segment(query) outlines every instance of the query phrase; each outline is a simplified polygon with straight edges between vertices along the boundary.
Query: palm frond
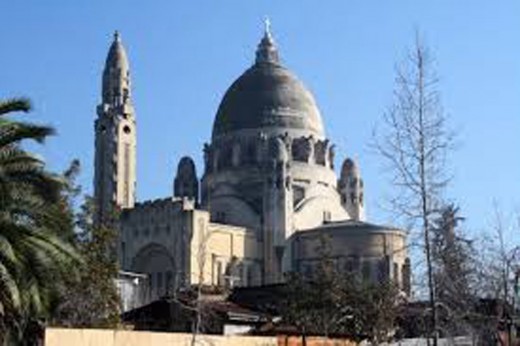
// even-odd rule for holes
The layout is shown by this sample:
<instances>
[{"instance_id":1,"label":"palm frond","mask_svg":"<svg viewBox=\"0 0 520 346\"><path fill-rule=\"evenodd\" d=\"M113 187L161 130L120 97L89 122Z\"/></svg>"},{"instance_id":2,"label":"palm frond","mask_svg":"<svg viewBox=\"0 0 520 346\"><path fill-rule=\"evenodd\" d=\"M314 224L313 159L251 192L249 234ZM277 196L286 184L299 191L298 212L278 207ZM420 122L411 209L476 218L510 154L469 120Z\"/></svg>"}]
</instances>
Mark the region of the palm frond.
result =
<instances>
[{"instance_id":1,"label":"palm frond","mask_svg":"<svg viewBox=\"0 0 520 346\"><path fill-rule=\"evenodd\" d=\"M0 233L0 262L4 264L8 269L13 269L19 267L21 263L20 263L13 247L9 240Z\"/></svg>"},{"instance_id":2,"label":"palm frond","mask_svg":"<svg viewBox=\"0 0 520 346\"><path fill-rule=\"evenodd\" d=\"M33 194L44 199L49 203L54 203L59 201L61 195L60 193L65 183L62 177L56 175L50 174L44 170L32 167L19 167L11 167L7 170L2 170L0 167L0 192L4 193L3 197L10 197L11 199L18 194Z\"/></svg>"},{"instance_id":3,"label":"palm frond","mask_svg":"<svg viewBox=\"0 0 520 346\"><path fill-rule=\"evenodd\" d=\"M18 143L23 140L34 140L39 143L43 143L46 138L51 135L55 134L55 130L51 127L38 125L30 123L15 121L17 122L13 122L8 120L3 120L5 121L0 122L0 147L1 147Z\"/></svg>"},{"instance_id":4,"label":"palm frond","mask_svg":"<svg viewBox=\"0 0 520 346\"><path fill-rule=\"evenodd\" d=\"M17 285L14 279L6 267L0 262L0 299L2 303L4 310L10 309L15 310L20 308L20 293Z\"/></svg>"},{"instance_id":5,"label":"palm frond","mask_svg":"<svg viewBox=\"0 0 520 346\"><path fill-rule=\"evenodd\" d=\"M31 103L29 99L27 98L11 98L13 99L2 100L4 101L0 100L0 115L3 115L8 113L21 111L23 112L27 112L31 110Z\"/></svg>"},{"instance_id":6,"label":"palm frond","mask_svg":"<svg viewBox=\"0 0 520 346\"><path fill-rule=\"evenodd\" d=\"M0 336L3 332L20 338L29 320L44 316L50 309L52 297L56 296L57 284L67 276L66 271L78 266L82 261L76 250L66 239L70 239L74 224L72 211L64 198L70 177L53 174L46 169L42 158L23 149L24 141L30 140L42 143L47 137L55 132L53 128L27 122L17 121L1 116L18 111L27 112L32 108L29 99L19 98L0 101Z\"/></svg>"}]
</instances>

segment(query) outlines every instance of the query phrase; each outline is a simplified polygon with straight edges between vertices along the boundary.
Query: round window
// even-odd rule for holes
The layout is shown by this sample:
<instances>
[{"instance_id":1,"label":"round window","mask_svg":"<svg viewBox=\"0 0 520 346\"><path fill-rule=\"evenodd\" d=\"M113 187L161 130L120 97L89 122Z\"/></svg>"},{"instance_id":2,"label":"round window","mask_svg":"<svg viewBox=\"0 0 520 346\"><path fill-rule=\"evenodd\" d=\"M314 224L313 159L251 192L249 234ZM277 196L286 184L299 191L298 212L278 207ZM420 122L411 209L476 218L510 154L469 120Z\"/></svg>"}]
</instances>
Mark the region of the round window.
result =
<instances>
[{"instance_id":1,"label":"round window","mask_svg":"<svg viewBox=\"0 0 520 346\"><path fill-rule=\"evenodd\" d=\"M131 131L130 127L127 125L125 125L123 129L123 130L125 134L129 134Z\"/></svg>"}]
</instances>

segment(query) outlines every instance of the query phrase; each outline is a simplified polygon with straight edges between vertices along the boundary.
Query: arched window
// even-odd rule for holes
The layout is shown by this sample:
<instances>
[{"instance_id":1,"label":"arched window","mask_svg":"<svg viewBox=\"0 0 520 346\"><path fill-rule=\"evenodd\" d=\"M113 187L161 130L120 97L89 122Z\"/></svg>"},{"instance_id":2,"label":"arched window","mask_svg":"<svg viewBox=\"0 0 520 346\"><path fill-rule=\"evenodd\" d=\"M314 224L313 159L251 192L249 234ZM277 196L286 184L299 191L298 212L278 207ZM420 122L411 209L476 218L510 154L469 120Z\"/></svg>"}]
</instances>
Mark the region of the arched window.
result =
<instances>
[{"instance_id":1,"label":"arched window","mask_svg":"<svg viewBox=\"0 0 520 346\"><path fill-rule=\"evenodd\" d=\"M214 221L216 222L225 223L227 221L227 217L226 213L221 211L217 211L215 215Z\"/></svg>"},{"instance_id":2,"label":"arched window","mask_svg":"<svg viewBox=\"0 0 520 346\"><path fill-rule=\"evenodd\" d=\"M242 279L241 286L249 286L250 284L250 269L249 265L245 264L243 266L243 274Z\"/></svg>"},{"instance_id":3,"label":"arched window","mask_svg":"<svg viewBox=\"0 0 520 346\"><path fill-rule=\"evenodd\" d=\"M353 258L349 257L347 257L345 263L345 272L348 274L355 274L355 270L356 270L355 266L355 262Z\"/></svg>"},{"instance_id":4,"label":"arched window","mask_svg":"<svg viewBox=\"0 0 520 346\"><path fill-rule=\"evenodd\" d=\"M154 281L154 277L153 273L150 273L149 276L149 282L150 292L155 288L154 283L155 283Z\"/></svg>"},{"instance_id":5,"label":"arched window","mask_svg":"<svg viewBox=\"0 0 520 346\"><path fill-rule=\"evenodd\" d=\"M239 264L237 268L236 278L238 282L237 282L239 286L244 286L244 266L241 264Z\"/></svg>"},{"instance_id":6,"label":"arched window","mask_svg":"<svg viewBox=\"0 0 520 346\"><path fill-rule=\"evenodd\" d=\"M166 293L168 294L172 294L175 288L174 286L173 279L173 274L170 270L166 272Z\"/></svg>"},{"instance_id":7,"label":"arched window","mask_svg":"<svg viewBox=\"0 0 520 346\"><path fill-rule=\"evenodd\" d=\"M331 212L329 211L323 211L323 222L330 222L331 220Z\"/></svg>"},{"instance_id":8,"label":"arched window","mask_svg":"<svg viewBox=\"0 0 520 346\"><path fill-rule=\"evenodd\" d=\"M246 150L242 151L242 162L245 164L255 164L257 161L257 155L256 144L253 142L251 142L247 144Z\"/></svg>"},{"instance_id":9,"label":"arched window","mask_svg":"<svg viewBox=\"0 0 520 346\"><path fill-rule=\"evenodd\" d=\"M223 280L223 265L221 261L217 262L217 285L219 286L223 286L224 281Z\"/></svg>"},{"instance_id":10,"label":"arched window","mask_svg":"<svg viewBox=\"0 0 520 346\"><path fill-rule=\"evenodd\" d=\"M395 262L393 264L393 279L396 284L399 285L400 274L399 269L399 264Z\"/></svg>"},{"instance_id":11,"label":"arched window","mask_svg":"<svg viewBox=\"0 0 520 346\"><path fill-rule=\"evenodd\" d=\"M362 276L363 280L367 282L371 280L371 262L367 261L364 261L362 265Z\"/></svg>"},{"instance_id":12,"label":"arched window","mask_svg":"<svg viewBox=\"0 0 520 346\"><path fill-rule=\"evenodd\" d=\"M121 255L123 263L121 264L125 265L126 251L126 246L125 242L121 242Z\"/></svg>"},{"instance_id":13,"label":"arched window","mask_svg":"<svg viewBox=\"0 0 520 346\"><path fill-rule=\"evenodd\" d=\"M311 279L313 275L313 269L311 264L308 264L304 265L304 273L303 273L305 278L307 279Z\"/></svg>"},{"instance_id":14,"label":"arched window","mask_svg":"<svg viewBox=\"0 0 520 346\"><path fill-rule=\"evenodd\" d=\"M232 165L232 161L233 153L232 148L230 145L226 145L223 150L222 155L219 155L219 160L218 167L221 168L227 168L231 166Z\"/></svg>"},{"instance_id":15,"label":"arched window","mask_svg":"<svg viewBox=\"0 0 520 346\"><path fill-rule=\"evenodd\" d=\"M157 295L160 295L162 293L163 289L163 274L162 272L158 272L157 275L157 287L156 292L157 290Z\"/></svg>"}]
</instances>

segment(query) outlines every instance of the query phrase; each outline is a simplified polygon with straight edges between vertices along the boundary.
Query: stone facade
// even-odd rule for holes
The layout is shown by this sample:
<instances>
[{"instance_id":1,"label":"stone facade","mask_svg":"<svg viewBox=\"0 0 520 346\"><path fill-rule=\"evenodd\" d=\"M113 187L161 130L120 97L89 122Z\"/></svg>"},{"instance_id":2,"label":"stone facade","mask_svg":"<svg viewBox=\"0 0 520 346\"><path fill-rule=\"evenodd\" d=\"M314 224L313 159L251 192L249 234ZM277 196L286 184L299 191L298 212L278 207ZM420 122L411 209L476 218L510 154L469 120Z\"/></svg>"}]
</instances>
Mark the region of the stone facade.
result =
<instances>
[{"instance_id":1,"label":"stone facade","mask_svg":"<svg viewBox=\"0 0 520 346\"><path fill-rule=\"evenodd\" d=\"M172 292L176 288L192 284L223 285L225 280L234 279L236 285L261 284L261 265L258 250L259 246L255 232L247 228L210 222L210 217L207 211L195 208L194 199L173 197L164 199L137 203L134 208L123 210L120 221L120 264L123 269L139 273L149 274L149 299L154 299Z\"/></svg>"},{"instance_id":2,"label":"stone facade","mask_svg":"<svg viewBox=\"0 0 520 346\"><path fill-rule=\"evenodd\" d=\"M216 285L256 285L282 282L285 271L311 271L317 255L315 240L325 235L330 239L339 265L361 271L370 266L370 278L393 277L404 289L407 260L404 232L391 227L382 227L365 222L363 181L356 163L347 157L342 166L339 180L334 170L335 148L326 135L320 112L313 96L298 78L281 64L277 47L270 32L266 31L258 47L254 64L241 75L226 92L218 109L210 142L203 146L204 170L199 183L193 159L185 157L180 160L171 197L134 204L135 176L135 116L130 101L129 65L120 38L116 36L109 53L103 76L103 101L98 110L96 125L95 199L101 212L100 220L115 206L122 210L119 226L119 259L124 270L148 275L150 300L179 287L195 284ZM374 275L376 266L382 274Z\"/></svg>"}]
</instances>

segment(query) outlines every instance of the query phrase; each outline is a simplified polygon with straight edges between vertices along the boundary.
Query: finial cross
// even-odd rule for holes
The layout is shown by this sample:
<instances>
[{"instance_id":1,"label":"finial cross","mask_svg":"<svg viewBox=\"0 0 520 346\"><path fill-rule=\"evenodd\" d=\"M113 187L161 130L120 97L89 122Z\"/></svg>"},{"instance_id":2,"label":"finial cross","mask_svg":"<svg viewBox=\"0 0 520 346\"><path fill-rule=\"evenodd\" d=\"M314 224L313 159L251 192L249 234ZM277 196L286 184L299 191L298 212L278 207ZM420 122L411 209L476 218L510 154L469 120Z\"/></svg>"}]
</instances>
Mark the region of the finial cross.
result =
<instances>
[{"instance_id":1,"label":"finial cross","mask_svg":"<svg viewBox=\"0 0 520 346\"><path fill-rule=\"evenodd\" d=\"M267 15L264 19L264 26L266 35L271 35L271 22L268 16Z\"/></svg>"}]
</instances>

